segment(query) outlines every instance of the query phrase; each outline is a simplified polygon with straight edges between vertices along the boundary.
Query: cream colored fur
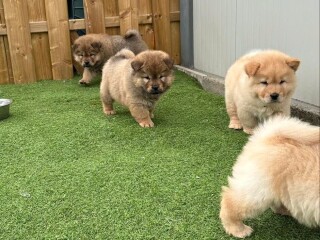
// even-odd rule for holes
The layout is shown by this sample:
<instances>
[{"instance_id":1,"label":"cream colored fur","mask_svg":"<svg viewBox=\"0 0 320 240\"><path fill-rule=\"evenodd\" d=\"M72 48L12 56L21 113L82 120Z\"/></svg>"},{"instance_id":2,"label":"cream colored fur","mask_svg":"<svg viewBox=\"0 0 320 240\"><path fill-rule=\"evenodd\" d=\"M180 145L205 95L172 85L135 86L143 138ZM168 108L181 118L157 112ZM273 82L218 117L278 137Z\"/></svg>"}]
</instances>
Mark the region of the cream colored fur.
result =
<instances>
[{"instance_id":1,"label":"cream colored fur","mask_svg":"<svg viewBox=\"0 0 320 240\"><path fill-rule=\"evenodd\" d=\"M229 178L229 187L223 187L220 216L223 225L227 233L236 237L242 238L251 235L252 229L248 226L244 225L243 220L247 218L253 218L267 209L271 208L276 212L294 217L299 222L309 227L320 227L320 175L319 170L320 132L319 127L312 126L297 119L285 117L277 116L272 118L256 129L253 135L248 142L239 156L233 168L232 177Z\"/></svg>"},{"instance_id":2,"label":"cream colored fur","mask_svg":"<svg viewBox=\"0 0 320 240\"><path fill-rule=\"evenodd\" d=\"M267 50L263 51L255 50L237 60L228 70L225 80L225 98L227 111L230 118L229 128L238 129L243 129L246 133L251 134L254 128L261 122L271 116L281 114L286 116L290 116L290 110L291 98L296 87L296 81L295 72L299 65L299 60L292 58L285 54L274 50ZM272 99L273 95L276 99Z\"/></svg>"}]
</instances>

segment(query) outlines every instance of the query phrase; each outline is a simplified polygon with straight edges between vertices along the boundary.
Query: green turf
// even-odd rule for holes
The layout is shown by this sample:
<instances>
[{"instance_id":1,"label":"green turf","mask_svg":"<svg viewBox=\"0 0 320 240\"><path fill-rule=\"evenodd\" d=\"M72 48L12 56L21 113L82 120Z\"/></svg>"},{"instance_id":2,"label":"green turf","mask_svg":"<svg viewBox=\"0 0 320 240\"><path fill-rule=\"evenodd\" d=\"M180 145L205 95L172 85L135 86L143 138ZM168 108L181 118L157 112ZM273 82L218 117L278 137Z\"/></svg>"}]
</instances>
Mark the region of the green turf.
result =
<instances>
[{"instance_id":1,"label":"green turf","mask_svg":"<svg viewBox=\"0 0 320 240\"><path fill-rule=\"evenodd\" d=\"M0 239L132 239L179 239L183 240L218 239L231 239L224 233L218 217L221 186L225 184L234 161L248 138L243 132L232 131L227 128L228 121L223 98L203 91L195 80L178 71L173 87L159 101L155 111L155 128L143 129L134 121L126 108L116 104L117 116L104 117L99 97L99 81L89 88L77 85L78 78L66 81L43 81L33 84L0 86L0 97L13 99L10 118L0 121ZM289 217L277 216L268 211L256 219L248 221L255 231L251 239L320 239L319 231L305 228Z\"/></svg>"}]
</instances>

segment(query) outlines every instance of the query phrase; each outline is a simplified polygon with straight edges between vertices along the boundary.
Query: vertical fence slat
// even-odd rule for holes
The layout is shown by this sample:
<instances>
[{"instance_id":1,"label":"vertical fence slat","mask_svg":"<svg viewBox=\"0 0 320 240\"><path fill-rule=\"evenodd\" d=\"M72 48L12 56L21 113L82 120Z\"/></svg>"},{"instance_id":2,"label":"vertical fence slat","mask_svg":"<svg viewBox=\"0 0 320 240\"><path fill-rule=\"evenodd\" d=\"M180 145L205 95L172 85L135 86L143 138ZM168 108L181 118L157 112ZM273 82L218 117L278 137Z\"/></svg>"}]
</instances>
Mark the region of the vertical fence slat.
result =
<instances>
[{"instance_id":1,"label":"vertical fence slat","mask_svg":"<svg viewBox=\"0 0 320 240\"><path fill-rule=\"evenodd\" d=\"M175 60L176 65L180 63L180 39L179 6L180 0L84 0L85 19L77 21L77 25L69 24L67 4L67 0L0 0L0 84L33 82L39 79L70 79L73 75L72 58L69 27L73 30L86 28L87 33L107 33L111 35L123 34L129 29L134 28L139 30L150 49L159 49L168 52Z\"/></svg>"},{"instance_id":2,"label":"vertical fence slat","mask_svg":"<svg viewBox=\"0 0 320 240\"><path fill-rule=\"evenodd\" d=\"M37 80L44 79L52 79L51 63L50 54L49 40L48 33L33 33L31 36L32 45L33 49L33 53L35 64L35 68ZM28 0L29 20L30 22L45 21L46 19L45 4L43 0Z\"/></svg>"},{"instance_id":3,"label":"vertical fence slat","mask_svg":"<svg viewBox=\"0 0 320 240\"><path fill-rule=\"evenodd\" d=\"M45 0L45 4L47 19L48 31L49 37L50 51L52 67L53 80L69 79L73 77L73 71L71 50L70 37L68 16L67 3L65 0Z\"/></svg>"},{"instance_id":4,"label":"vertical fence slat","mask_svg":"<svg viewBox=\"0 0 320 240\"><path fill-rule=\"evenodd\" d=\"M181 53L180 48L180 21L176 22L171 22L171 52L172 50L171 55L174 60L175 65L176 64L180 64L180 57ZM171 0L170 3L170 12L174 12L179 11L180 7L180 0Z\"/></svg>"},{"instance_id":5,"label":"vertical fence slat","mask_svg":"<svg viewBox=\"0 0 320 240\"><path fill-rule=\"evenodd\" d=\"M118 1L119 7L120 29L120 32L123 36L127 30L132 29L139 29L139 21L138 16L139 18L138 11L138 0L120 0Z\"/></svg>"},{"instance_id":6,"label":"vertical fence slat","mask_svg":"<svg viewBox=\"0 0 320 240\"><path fill-rule=\"evenodd\" d=\"M11 57L13 74L15 83L28 83L36 81L36 76L33 56L32 53L32 47L30 31L28 15L27 2L24 0L5 0L3 3L4 7L8 38L9 42L10 54Z\"/></svg>"},{"instance_id":7,"label":"vertical fence slat","mask_svg":"<svg viewBox=\"0 0 320 240\"><path fill-rule=\"evenodd\" d=\"M101 0L84 0L84 9L85 15L86 29L86 33L105 33L105 25L104 12L103 1Z\"/></svg>"},{"instance_id":8,"label":"vertical fence slat","mask_svg":"<svg viewBox=\"0 0 320 240\"><path fill-rule=\"evenodd\" d=\"M143 39L147 44L150 49L154 49L155 47L155 39L154 32L152 24L143 24L139 26L139 30L141 34ZM140 0L139 3L139 15L147 15L149 19L152 19L152 10L151 1L149 0Z\"/></svg>"},{"instance_id":9,"label":"vertical fence slat","mask_svg":"<svg viewBox=\"0 0 320 240\"><path fill-rule=\"evenodd\" d=\"M0 84L5 84L10 83L10 80L7 65L6 52L5 45L5 41L3 36L1 36L0 39ZM1 99L1 95L0 97Z\"/></svg>"},{"instance_id":10,"label":"vertical fence slat","mask_svg":"<svg viewBox=\"0 0 320 240\"><path fill-rule=\"evenodd\" d=\"M9 77L9 83L14 83L14 79L12 67L12 63L10 54L9 41L7 36L5 36L4 38L3 36L3 41L5 53L6 59L7 69Z\"/></svg>"},{"instance_id":11,"label":"vertical fence slat","mask_svg":"<svg viewBox=\"0 0 320 240\"><path fill-rule=\"evenodd\" d=\"M105 17L110 17L119 16L118 0L105 0L103 1ZM118 27L110 27L106 28L106 33L112 35L119 35L120 33L120 28Z\"/></svg>"},{"instance_id":12,"label":"vertical fence slat","mask_svg":"<svg viewBox=\"0 0 320 240\"><path fill-rule=\"evenodd\" d=\"M5 84L10 83L9 69L8 68L9 64L7 60L7 55L10 57L7 50L6 49L6 42L5 42L7 37L5 36L0 36L0 84ZM5 24L4 13L3 4L2 0L0 0L0 24ZM10 61L10 65L11 67L11 63Z\"/></svg>"},{"instance_id":13,"label":"vertical fence slat","mask_svg":"<svg viewBox=\"0 0 320 240\"><path fill-rule=\"evenodd\" d=\"M170 1L168 0L152 0L153 20L154 29L155 33L155 48L159 50L162 50L166 52L171 55L171 38L167 36L169 35L171 31L170 26Z\"/></svg>"}]
</instances>

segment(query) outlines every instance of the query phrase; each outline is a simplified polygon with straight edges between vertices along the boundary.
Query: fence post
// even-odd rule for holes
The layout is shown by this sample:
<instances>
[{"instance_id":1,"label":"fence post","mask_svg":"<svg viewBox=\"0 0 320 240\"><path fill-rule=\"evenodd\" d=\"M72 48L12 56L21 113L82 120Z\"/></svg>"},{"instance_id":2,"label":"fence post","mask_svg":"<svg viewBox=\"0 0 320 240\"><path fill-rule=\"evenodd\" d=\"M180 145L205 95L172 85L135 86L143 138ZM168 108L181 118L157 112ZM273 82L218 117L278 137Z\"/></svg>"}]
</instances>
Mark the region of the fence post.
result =
<instances>
[{"instance_id":1,"label":"fence post","mask_svg":"<svg viewBox=\"0 0 320 240\"><path fill-rule=\"evenodd\" d=\"M132 29L140 30L139 29L139 19L138 8L139 8L138 4L138 0L119 0L118 5L119 3L119 8L120 28L120 34L123 35L125 34L127 30Z\"/></svg>"},{"instance_id":2,"label":"fence post","mask_svg":"<svg viewBox=\"0 0 320 240\"><path fill-rule=\"evenodd\" d=\"M170 18L171 38L171 56L174 60L175 65L176 64L180 64L181 49L180 26L180 6L181 2L187 2L184 0L185 1L174 0L170 0ZM179 21L175 21L174 16L175 14L179 15Z\"/></svg>"},{"instance_id":3,"label":"fence post","mask_svg":"<svg viewBox=\"0 0 320 240\"><path fill-rule=\"evenodd\" d=\"M155 43L155 39L153 27L152 22L152 5L150 0L139 0L139 17L143 15L146 19L147 20L151 22L147 23L140 23L139 27L139 31L142 36L143 39L147 44L150 49L155 49L154 45Z\"/></svg>"},{"instance_id":4,"label":"fence post","mask_svg":"<svg viewBox=\"0 0 320 240\"><path fill-rule=\"evenodd\" d=\"M13 75L11 65L11 60L9 50L9 45L8 41L7 36L0 36L0 84L14 83ZM0 1L0 24L4 24L5 26L5 21L3 5L3 1L1 0Z\"/></svg>"},{"instance_id":5,"label":"fence post","mask_svg":"<svg viewBox=\"0 0 320 240\"><path fill-rule=\"evenodd\" d=\"M171 34L170 25L170 4L169 0L152 0L153 20L155 35L155 48L166 52L170 55L172 54L171 45L171 40L170 36L167 36Z\"/></svg>"},{"instance_id":6,"label":"fence post","mask_svg":"<svg viewBox=\"0 0 320 240\"><path fill-rule=\"evenodd\" d=\"M32 45L33 49L33 53L35 65L36 76L37 80L52 79L51 61L50 56L49 37L47 32L41 32L37 33L32 33L31 38ZM28 0L27 2L28 4L29 22L47 21L46 20L45 2L37 0Z\"/></svg>"},{"instance_id":7,"label":"fence post","mask_svg":"<svg viewBox=\"0 0 320 240\"><path fill-rule=\"evenodd\" d=\"M105 33L105 26L104 9L102 0L84 0L84 9L85 17L86 29L86 33Z\"/></svg>"},{"instance_id":8,"label":"fence post","mask_svg":"<svg viewBox=\"0 0 320 240\"><path fill-rule=\"evenodd\" d=\"M5 14L5 18L6 22L9 45L10 54L12 63L12 68L14 80L15 83L28 83L36 81L36 77L34 61L32 53L32 48L30 28L29 24L27 2L24 0L4 0L3 3Z\"/></svg>"},{"instance_id":9,"label":"fence post","mask_svg":"<svg viewBox=\"0 0 320 240\"><path fill-rule=\"evenodd\" d=\"M67 2L64 0L45 0L45 5L47 18L48 32L49 36L50 52L51 57L53 78L54 80L69 79L73 77L73 71L71 50L70 37L68 15Z\"/></svg>"}]
</instances>

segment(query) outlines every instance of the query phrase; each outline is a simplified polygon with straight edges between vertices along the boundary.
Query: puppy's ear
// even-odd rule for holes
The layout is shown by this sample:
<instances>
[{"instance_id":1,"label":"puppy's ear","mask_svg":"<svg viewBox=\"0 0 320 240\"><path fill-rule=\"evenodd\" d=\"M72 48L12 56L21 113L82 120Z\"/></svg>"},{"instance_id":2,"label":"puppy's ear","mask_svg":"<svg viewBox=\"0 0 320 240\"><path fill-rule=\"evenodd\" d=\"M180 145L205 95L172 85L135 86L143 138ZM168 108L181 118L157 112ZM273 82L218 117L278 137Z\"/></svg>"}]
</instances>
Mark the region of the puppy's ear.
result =
<instances>
[{"instance_id":1,"label":"puppy's ear","mask_svg":"<svg viewBox=\"0 0 320 240\"><path fill-rule=\"evenodd\" d=\"M167 57L163 59L164 63L168 66L169 69L172 69L173 68L174 60L169 57Z\"/></svg>"},{"instance_id":2,"label":"puppy's ear","mask_svg":"<svg viewBox=\"0 0 320 240\"><path fill-rule=\"evenodd\" d=\"M300 60L298 59L292 58L286 61L287 65L295 71L297 71L298 68L300 64Z\"/></svg>"},{"instance_id":3,"label":"puppy's ear","mask_svg":"<svg viewBox=\"0 0 320 240\"><path fill-rule=\"evenodd\" d=\"M132 66L133 70L137 72L138 71L141 69L144 63L144 62L137 60L133 60L131 63L131 68Z\"/></svg>"},{"instance_id":4,"label":"puppy's ear","mask_svg":"<svg viewBox=\"0 0 320 240\"><path fill-rule=\"evenodd\" d=\"M93 48L99 50L102 46L101 42L92 42L91 45Z\"/></svg>"},{"instance_id":5,"label":"puppy's ear","mask_svg":"<svg viewBox=\"0 0 320 240\"><path fill-rule=\"evenodd\" d=\"M245 65L245 71L249 77L251 77L255 75L260 67L260 63L256 62L249 62L249 63Z\"/></svg>"}]
</instances>

